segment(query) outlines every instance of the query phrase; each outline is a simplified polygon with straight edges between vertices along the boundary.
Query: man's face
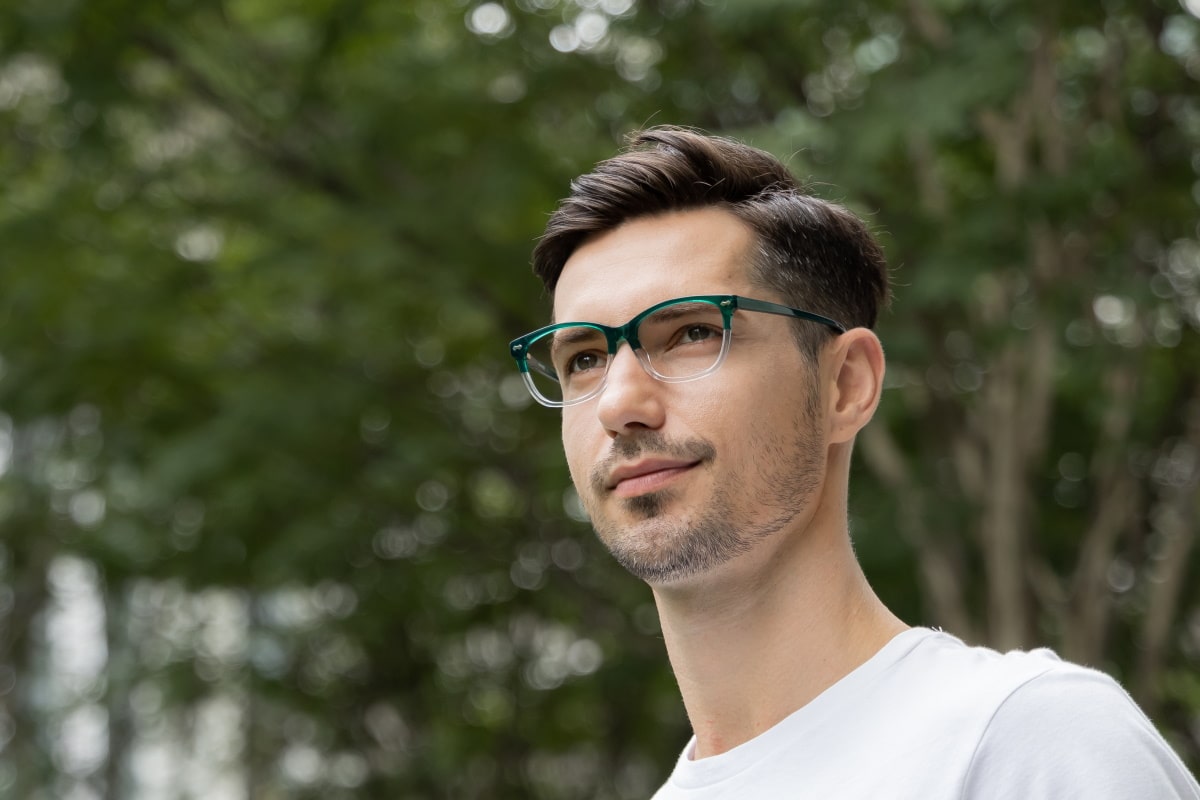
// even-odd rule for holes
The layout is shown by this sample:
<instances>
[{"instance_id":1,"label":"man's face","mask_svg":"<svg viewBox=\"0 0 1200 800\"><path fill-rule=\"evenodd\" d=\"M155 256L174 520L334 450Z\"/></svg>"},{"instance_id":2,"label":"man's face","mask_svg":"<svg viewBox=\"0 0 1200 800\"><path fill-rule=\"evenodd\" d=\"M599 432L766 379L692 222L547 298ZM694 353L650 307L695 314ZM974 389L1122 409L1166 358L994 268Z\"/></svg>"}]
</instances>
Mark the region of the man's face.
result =
<instances>
[{"instance_id":1,"label":"man's face","mask_svg":"<svg viewBox=\"0 0 1200 800\"><path fill-rule=\"evenodd\" d=\"M733 341L728 357L716 373L688 383L663 383L651 377L624 343L611 364L605 388L597 398L563 409L563 443L572 478L599 537L629 572L653 584L675 583L778 547L788 531L802 529L824 479L826 448L820 424L818 370L801 356L789 319L738 310L733 319ZM752 284L749 277L754 234L734 216L720 209L704 209L636 219L585 243L568 259L555 292L554 319L620 325L654 303L688 295L735 294L780 302L785 299Z\"/></svg>"}]
</instances>

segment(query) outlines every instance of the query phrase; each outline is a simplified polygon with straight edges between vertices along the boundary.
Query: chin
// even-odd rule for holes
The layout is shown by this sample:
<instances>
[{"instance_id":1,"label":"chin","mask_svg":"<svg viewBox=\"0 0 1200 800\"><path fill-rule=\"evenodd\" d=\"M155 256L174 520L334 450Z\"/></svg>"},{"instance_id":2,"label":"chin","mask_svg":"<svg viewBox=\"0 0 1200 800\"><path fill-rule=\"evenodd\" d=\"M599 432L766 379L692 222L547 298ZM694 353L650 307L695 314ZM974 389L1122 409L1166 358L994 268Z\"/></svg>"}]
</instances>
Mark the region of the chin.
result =
<instances>
[{"instance_id":1,"label":"chin","mask_svg":"<svg viewBox=\"0 0 1200 800\"><path fill-rule=\"evenodd\" d=\"M621 504L623 508L629 515L642 520L657 518L663 514L664 508L672 495L665 491L659 491L622 499Z\"/></svg>"}]
</instances>

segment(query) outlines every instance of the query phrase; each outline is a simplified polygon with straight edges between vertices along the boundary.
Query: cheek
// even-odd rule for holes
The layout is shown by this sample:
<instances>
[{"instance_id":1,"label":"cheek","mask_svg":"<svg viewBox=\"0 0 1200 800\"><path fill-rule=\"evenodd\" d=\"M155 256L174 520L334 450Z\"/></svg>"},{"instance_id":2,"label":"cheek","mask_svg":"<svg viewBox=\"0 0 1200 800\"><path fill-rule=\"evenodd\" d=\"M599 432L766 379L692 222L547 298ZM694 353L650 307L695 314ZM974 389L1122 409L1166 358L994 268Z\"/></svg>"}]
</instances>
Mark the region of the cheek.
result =
<instances>
[{"instance_id":1,"label":"cheek","mask_svg":"<svg viewBox=\"0 0 1200 800\"><path fill-rule=\"evenodd\" d=\"M686 384L680 384L681 388L687 387L693 389L685 396L680 397L678 403L684 407L689 422L697 424L712 420L717 410L724 406L728 400L730 395L728 391L721 391L719 385L714 383L711 387L703 385L703 378L690 386Z\"/></svg>"},{"instance_id":2,"label":"cheek","mask_svg":"<svg viewBox=\"0 0 1200 800\"><path fill-rule=\"evenodd\" d=\"M584 420L577 414L564 412L561 437L565 456L570 474L577 487L581 485L581 479L585 479L589 468L589 449L586 433L587 428Z\"/></svg>"},{"instance_id":3,"label":"cheek","mask_svg":"<svg viewBox=\"0 0 1200 800\"><path fill-rule=\"evenodd\" d=\"M803 411L808 403L807 388L798 381L763 378L751 375L738 377L721 393L698 398L688 416L691 429L713 443L724 457L725 463L737 469L742 469L754 464L766 449L779 446L784 439L790 437L798 424L810 428L814 421Z\"/></svg>"},{"instance_id":4,"label":"cheek","mask_svg":"<svg viewBox=\"0 0 1200 800\"><path fill-rule=\"evenodd\" d=\"M691 397L686 398L686 425L694 433L708 439L721 436L725 429L737 426L740 415L737 411L743 401L738 393L726 391L695 392ZM703 381L696 381L695 387L701 388Z\"/></svg>"}]
</instances>

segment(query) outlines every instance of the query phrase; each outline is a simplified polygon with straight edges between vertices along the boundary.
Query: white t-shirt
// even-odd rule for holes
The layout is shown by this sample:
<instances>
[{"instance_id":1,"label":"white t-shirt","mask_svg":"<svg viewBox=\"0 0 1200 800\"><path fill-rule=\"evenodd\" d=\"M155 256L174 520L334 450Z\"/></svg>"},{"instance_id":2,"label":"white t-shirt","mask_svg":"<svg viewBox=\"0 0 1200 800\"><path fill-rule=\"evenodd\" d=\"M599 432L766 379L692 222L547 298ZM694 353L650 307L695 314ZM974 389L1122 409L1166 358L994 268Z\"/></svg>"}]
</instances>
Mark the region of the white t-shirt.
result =
<instances>
[{"instance_id":1,"label":"white t-shirt","mask_svg":"<svg viewBox=\"0 0 1200 800\"><path fill-rule=\"evenodd\" d=\"M1062 661L1048 649L1003 654L984 648L970 647L946 633L916 627L898 635L863 665L763 734L723 754L692 761L695 738L687 745L667 783L654 795L654 800L753 800L761 798L928 800L1154 800L1170 798L1200 799L1200 786L1125 691L1105 674Z\"/></svg>"}]
</instances>

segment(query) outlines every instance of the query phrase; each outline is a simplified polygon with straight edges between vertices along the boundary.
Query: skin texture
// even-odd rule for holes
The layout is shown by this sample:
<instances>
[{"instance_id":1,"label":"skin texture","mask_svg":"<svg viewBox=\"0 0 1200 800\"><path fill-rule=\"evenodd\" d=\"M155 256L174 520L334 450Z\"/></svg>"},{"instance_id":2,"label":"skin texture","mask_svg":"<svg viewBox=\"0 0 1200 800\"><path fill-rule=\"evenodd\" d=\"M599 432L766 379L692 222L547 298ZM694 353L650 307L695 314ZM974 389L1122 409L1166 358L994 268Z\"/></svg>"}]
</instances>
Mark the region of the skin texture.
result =
<instances>
[{"instance_id":1,"label":"skin texture","mask_svg":"<svg viewBox=\"0 0 1200 800\"><path fill-rule=\"evenodd\" d=\"M694 758L720 753L766 730L862 663L905 626L876 599L853 556L847 526L846 494L852 440L877 407L884 368L880 343L868 329L853 329L826 344L817 363L804 359L785 317L738 311L734 317L732 350L718 372L693 382L668 384L651 378L624 344L612 362L604 392L590 401L563 409L562 434L569 470L598 535L617 559L653 589L667 647L698 742ZM554 318L619 325L653 303L689 294L737 294L778 302L785 300L754 284L748 274L753 232L725 210L708 208L635 219L585 242L567 262L555 293Z\"/></svg>"}]
</instances>

